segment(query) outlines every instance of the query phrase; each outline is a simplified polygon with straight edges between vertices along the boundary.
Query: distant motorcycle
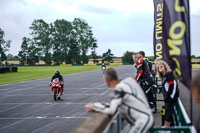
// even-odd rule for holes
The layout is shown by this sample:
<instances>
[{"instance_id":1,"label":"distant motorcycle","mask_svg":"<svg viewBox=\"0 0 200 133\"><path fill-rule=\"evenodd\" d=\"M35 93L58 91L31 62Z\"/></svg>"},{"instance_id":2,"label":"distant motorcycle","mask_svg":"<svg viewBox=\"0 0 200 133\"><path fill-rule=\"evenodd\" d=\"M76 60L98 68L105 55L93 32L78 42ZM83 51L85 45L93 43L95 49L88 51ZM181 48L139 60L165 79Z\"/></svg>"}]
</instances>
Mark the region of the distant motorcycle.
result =
<instances>
[{"instance_id":1,"label":"distant motorcycle","mask_svg":"<svg viewBox=\"0 0 200 133\"><path fill-rule=\"evenodd\" d=\"M61 83L57 77L56 79L54 79L51 83L51 90L53 94L54 98L55 101L59 99L60 99L61 93L62 92Z\"/></svg>"},{"instance_id":2,"label":"distant motorcycle","mask_svg":"<svg viewBox=\"0 0 200 133\"><path fill-rule=\"evenodd\" d=\"M103 74L105 72L106 68L107 67L103 66L102 67Z\"/></svg>"}]
</instances>

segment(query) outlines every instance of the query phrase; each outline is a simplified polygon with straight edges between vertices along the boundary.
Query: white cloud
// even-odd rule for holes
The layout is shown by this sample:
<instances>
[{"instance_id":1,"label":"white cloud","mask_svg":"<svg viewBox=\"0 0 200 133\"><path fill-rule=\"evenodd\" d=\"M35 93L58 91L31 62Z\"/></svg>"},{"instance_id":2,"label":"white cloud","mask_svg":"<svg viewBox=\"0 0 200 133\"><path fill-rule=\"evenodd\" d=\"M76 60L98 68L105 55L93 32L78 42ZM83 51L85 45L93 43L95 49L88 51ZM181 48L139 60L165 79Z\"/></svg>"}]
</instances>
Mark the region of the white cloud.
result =
<instances>
[{"instance_id":1,"label":"white cloud","mask_svg":"<svg viewBox=\"0 0 200 133\"><path fill-rule=\"evenodd\" d=\"M57 12L63 14L74 14L78 13L78 5L74 4L73 4L70 2L68 2L60 0L25 0L25 2L29 5L27 6L33 7L37 7L41 9L42 8L44 9L45 8L49 10L54 10L52 11Z\"/></svg>"},{"instance_id":2,"label":"white cloud","mask_svg":"<svg viewBox=\"0 0 200 133\"><path fill-rule=\"evenodd\" d=\"M47 1L49 0L24 0L24 2L38 5L43 5L49 2Z\"/></svg>"},{"instance_id":3,"label":"white cloud","mask_svg":"<svg viewBox=\"0 0 200 133\"><path fill-rule=\"evenodd\" d=\"M190 8L191 14L200 15L200 0L190 0Z\"/></svg>"},{"instance_id":4,"label":"white cloud","mask_svg":"<svg viewBox=\"0 0 200 133\"><path fill-rule=\"evenodd\" d=\"M153 55L153 22L154 18L153 15L154 9L153 4L153 0L2 0L0 7L1 8L0 15L2 19L0 22L0 27L5 31L6 39L12 40L11 48L9 53L17 55L20 48L21 42L22 37L27 36L30 32L29 27L33 21L33 19L42 19L48 23L55 21L57 19L65 19L71 22L75 17L79 17L85 19L93 29L94 34L98 41L99 48L97 49L99 54L105 52L109 47L113 49L113 53L118 56L121 56L126 50L130 50L134 47L133 51L139 50L142 48L147 51L147 55ZM200 20L198 15L200 15L200 0L190 0L191 20L191 31L192 43L193 47L192 52L199 48L197 44L200 41L198 36L200 31L198 27Z\"/></svg>"},{"instance_id":5,"label":"white cloud","mask_svg":"<svg viewBox=\"0 0 200 133\"><path fill-rule=\"evenodd\" d=\"M95 8L108 9L113 10L115 14L123 14L124 16L128 16L132 15L136 13L153 13L154 11L154 7L153 0L25 0L26 3L33 4L39 6L45 6L52 9L56 12L58 12L62 14L76 14L74 15L80 14L84 15L82 14L88 15L87 12L82 10L81 6L85 6L91 8L91 7ZM198 0L191 0L190 3L190 9L192 14L199 14L200 12L200 1ZM95 14L91 12L90 12L90 14Z\"/></svg>"},{"instance_id":6,"label":"white cloud","mask_svg":"<svg viewBox=\"0 0 200 133\"><path fill-rule=\"evenodd\" d=\"M96 7L107 8L114 9L118 11L120 11L124 13L126 13L141 12L146 13L153 12L153 1L149 0L95 0L97 1L93 0L87 0L81 1L83 0L77 0L77 2L86 4L91 5Z\"/></svg>"},{"instance_id":7,"label":"white cloud","mask_svg":"<svg viewBox=\"0 0 200 133\"><path fill-rule=\"evenodd\" d=\"M79 13L78 7L79 9L78 5L74 4L62 3L62 1L55 1L57 2L53 2L48 4L49 8L53 9L53 10L58 12L62 14L75 14Z\"/></svg>"},{"instance_id":8,"label":"white cloud","mask_svg":"<svg viewBox=\"0 0 200 133\"><path fill-rule=\"evenodd\" d=\"M52 0L54 1L50 0L25 0L25 2L39 6L40 6L44 5L57 11L64 14L77 14L82 12L80 6L92 6L97 8L108 9L114 10L118 12L115 13L121 13L125 15L125 16L129 16L133 13L138 13L136 12L145 13L153 13L153 1L149 0Z\"/></svg>"}]
</instances>

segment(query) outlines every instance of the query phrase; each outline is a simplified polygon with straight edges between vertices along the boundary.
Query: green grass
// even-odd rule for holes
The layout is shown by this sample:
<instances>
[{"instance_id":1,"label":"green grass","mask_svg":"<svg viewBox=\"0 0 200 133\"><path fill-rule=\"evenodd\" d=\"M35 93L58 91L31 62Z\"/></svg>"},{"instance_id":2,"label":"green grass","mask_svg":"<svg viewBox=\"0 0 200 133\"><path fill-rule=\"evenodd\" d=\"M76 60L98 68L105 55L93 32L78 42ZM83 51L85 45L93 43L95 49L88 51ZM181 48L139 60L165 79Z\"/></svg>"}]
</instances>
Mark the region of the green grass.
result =
<instances>
[{"instance_id":1,"label":"green grass","mask_svg":"<svg viewBox=\"0 0 200 133\"><path fill-rule=\"evenodd\" d=\"M57 70L59 70L60 71L62 75L66 75L75 73L86 72L90 71L95 70L101 69L101 66L70 66L66 67L58 66L44 66L40 67L18 67L18 71L19 72L11 73L0 74L0 85L5 84L14 83L24 81L34 80L39 79L51 77L55 72Z\"/></svg>"}]
</instances>

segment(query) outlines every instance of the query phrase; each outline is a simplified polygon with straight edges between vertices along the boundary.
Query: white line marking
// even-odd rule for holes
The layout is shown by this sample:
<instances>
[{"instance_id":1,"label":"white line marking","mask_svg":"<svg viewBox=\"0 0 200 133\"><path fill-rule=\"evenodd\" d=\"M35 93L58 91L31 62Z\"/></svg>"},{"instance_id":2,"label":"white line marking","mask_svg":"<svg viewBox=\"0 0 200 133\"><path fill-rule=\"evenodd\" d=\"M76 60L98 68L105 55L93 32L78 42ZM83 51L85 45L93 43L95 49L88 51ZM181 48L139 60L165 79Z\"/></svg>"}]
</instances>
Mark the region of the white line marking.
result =
<instances>
[{"instance_id":1,"label":"white line marking","mask_svg":"<svg viewBox=\"0 0 200 133\"><path fill-rule=\"evenodd\" d=\"M63 117L59 116L53 117L39 116L35 117L29 117L25 118L21 117L5 118L0 118L0 120L9 120L13 119L20 120L24 120L37 119L85 119L89 117L84 116L86 117L82 116L84 117L80 117L69 116Z\"/></svg>"},{"instance_id":2,"label":"white line marking","mask_svg":"<svg viewBox=\"0 0 200 133\"><path fill-rule=\"evenodd\" d=\"M1 130L11 127L19 123L23 122L23 121L25 121L25 119L22 119L20 121L14 122L14 123L10 124L0 129ZM2 120L5 120L5 119L2 119ZM1 119L1 118L0 118Z\"/></svg>"},{"instance_id":3,"label":"white line marking","mask_svg":"<svg viewBox=\"0 0 200 133\"><path fill-rule=\"evenodd\" d=\"M39 119L48 118L45 116L43 117L39 116L35 118Z\"/></svg>"},{"instance_id":4,"label":"white line marking","mask_svg":"<svg viewBox=\"0 0 200 133\"><path fill-rule=\"evenodd\" d=\"M24 97L37 96L50 96L53 94L37 94L39 95L35 94L37 95L6 95L2 97L13 97L17 96ZM84 96L98 96L107 95L111 95L109 94L105 93L107 94L64 94L64 97L66 95L67 96L71 96L69 95L76 96L81 96L79 95ZM61 97L62 97L62 96L61 95Z\"/></svg>"},{"instance_id":5,"label":"white line marking","mask_svg":"<svg viewBox=\"0 0 200 133\"><path fill-rule=\"evenodd\" d=\"M85 103L75 103L69 102L59 103L52 103L54 102L50 103L52 102L49 102L45 103L0 103L0 105L11 104L17 104L24 105L28 104L26 105L31 104L36 104L40 105L45 104L50 104L54 105L55 104L55 105L62 104L70 104L68 105L73 104L87 104L87 102Z\"/></svg>"},{"instance_id":6,"label":"white line marking","mask_svg":"<svg viewBox=\"0 0 200 133\"><path fill-rule=\"evenodd\" d=\"M23 105L18 105L13 107L12 107L2 110L0 110L0 113L3 112L16 108L21 106Z\"/></svg>"},{"instance_id":7,"label":"white line marking","mask_svg":"<svg viewBox=\"0 0 200 133\"><path fill-rule=\"evenodd\" d=\"M45 129L49 127L49 126L57 124L56 120L55 122L47 124L38 128L31 132L33 133L44 132L44 129L47 130ZM41 129L42 131L40 131ZM43 130L42 130L42 129L43 129Z\"/></svg>"},{"instance_id":8,"label":"white line marking","mask_svg":"<svg viewBox=\"0 0 200 133\"><path fill-rule=\"evenodd\" d=\"M21 120L16 122L15 122L0 129L1 130L11 127L26 120L39 119L86 119L89 117L72 117L74 116L70 117L58 117L60 118L52 117L48 117L44 118L39 116L37 117L29 117L25 118L19 117L13 118L15 117L11 118L0 118L0 120Z\"/></svg>"}]
</instances>

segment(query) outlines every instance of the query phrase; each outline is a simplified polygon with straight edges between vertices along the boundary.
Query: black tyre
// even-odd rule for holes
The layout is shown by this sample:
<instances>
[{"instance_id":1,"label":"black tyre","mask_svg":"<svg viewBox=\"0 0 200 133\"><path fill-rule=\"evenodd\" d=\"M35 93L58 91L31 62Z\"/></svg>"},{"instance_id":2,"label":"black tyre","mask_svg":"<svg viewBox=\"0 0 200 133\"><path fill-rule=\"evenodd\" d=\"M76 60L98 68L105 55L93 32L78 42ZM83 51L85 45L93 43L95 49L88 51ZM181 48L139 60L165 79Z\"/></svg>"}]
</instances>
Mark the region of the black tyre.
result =
<instances>
[{"instance_id":1,"label":"black tyre","mask_svg":"<svg viewBox=\"0 0 200 133\"><path fill-rule=\"evenodd\" d=\"M54 99L56 102L57 98L57 92L58 91L54 90Z\"/></svg>"}]
</instances>

